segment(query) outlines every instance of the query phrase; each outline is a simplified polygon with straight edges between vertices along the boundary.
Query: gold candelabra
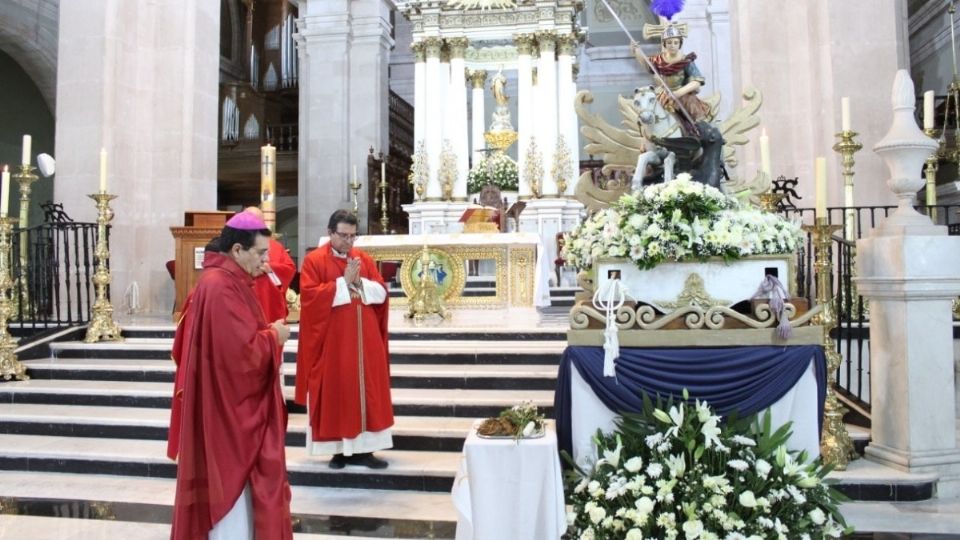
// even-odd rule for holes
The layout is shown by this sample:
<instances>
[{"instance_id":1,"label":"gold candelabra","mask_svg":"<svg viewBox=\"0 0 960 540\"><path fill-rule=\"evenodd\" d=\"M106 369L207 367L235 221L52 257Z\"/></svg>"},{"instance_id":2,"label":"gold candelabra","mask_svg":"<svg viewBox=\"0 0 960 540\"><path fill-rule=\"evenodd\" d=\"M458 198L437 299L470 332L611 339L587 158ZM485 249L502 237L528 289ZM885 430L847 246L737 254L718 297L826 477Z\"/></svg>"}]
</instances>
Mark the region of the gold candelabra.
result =
<instances>
[{"instance_id":1,"label":"gold candelabra","mask_svg":"<svg viewBox=\"0 0 960 540\"><path fill-rule=\"evenodd\" d=\"M348 187L353 193L353 201L354 205L353 212L355 216L359 218L359 191L362 185L356 178L352 182L348 183Z\"/></svg>"},{"instance_id":2,"label":"gold candelabra","mask_svg":"<svg viewBox=\"0 0 960 540\"><path fill-rule=\"evenodd\" d=\"M776 213L779 209L779 205L785 194L773 192L771 189L762 193L758 195L761 210L770 213Z\"/></svg>"},{"instance_id":3,"label":"gold candelabra","mask_svg":"<svg viewBox=\"0 0 960 540\"><path fill-rule=\"evenodd\" d=\"M381 176L381 180L379 185L380 193L381 213L380 222L382 234L389 234L389 216L387 210L387 192L388 186L385 177Z\"/></svg>"},{"instance_id":4,"label":"gold candelabra","mask_svg":"<svg viewBox=\"0 0 960 540\"><path fill-rule=\"evenodd\" d=\"M20 230L19 247L19 262L20 272L14 283L15 290L21 317L28 314L30 304L28 295L29 247L28 235L30 199L33 183L39 179L35 172L36 168L30 165L23 164L13 178L19 182L20 204L18 225Z\"/></svg>"},{"instance_id":5,"label":"gold candelabra","mask_svg":"<svg viewBox=\"0 0 960 540\"><path fill-rule=\"evenodd\" d=\"M119 325L113 319L113 307L107 297L107 288L111 281L110 271L108 265L110 254L107 239L107 227L114 215L109 205L111 200L118 196L105 193L87 195L95 201L98 211L98 235L95 253L97 261L95 273L92 280L95 285L96 293L96 299L92 310L93 315L84 340L87 344L99 341L123 341Z\"/></svg>"},{"instance_id":6,"label":"gold candelabra","mask_svg":"<svg viewBox=\"0 0 960 540\"><path fill-rule=\"evenodd\" d=\"M838 323L838 318L833 300L831 283L833 272L831 253L832 236L841 226L828 224L826 215L815 218L815 225L802 227L811 234L814 247L814 268L817 287L816 298L821 310L812 320L813 324L821 326L823 331L822 345L827 359L827 374L828 378L824 408L824 418L820 449L824 463L831 465L837 470L843 471L856 454L842 417L848 410L838 401L834 388L836 381L836 374L842 359L836 351L830 332Z\"/></svg>"},{"instance_id":7,"label":"gold candelabra","mask_svg":"<svg viewBox=\"0 0 960 540\"><path fill-rule=\"evenodd\" d=\"M862 144L854 138L859 134L851 130L840 131L835 135L839 140L833 147L834 151L838 152L841 156L842 175L844 180L844 197L845 213L844 238L849 241L856 241L856 212L853 208L854 204L854 167L855 163L854 154L862 148Z\"/></svg>"},{"instance_id":8,"label":"gold candelabra","mask_svg":"<svg viewBox=\"0 0 960 540\"><path fill-rule=\"evenodd\" d=\"M0 376L5 380L15 379L20 380L29 379L24 366L20 363L16 357L15 351L17 344L8 331L8 322L14 311L8 292L13 288L13 280L11 276L10 262L12 253L12 231L17 219L6 217L0 217Z\"/></svg>"},{"instance_id":9,"label":"gold candelabra","mask_svg":"<svg viewBox=\"0 0 960 540\"><path fill-rule=\"evenodd\" d=\"M928 207L928 214L931 220L935 223L937 222L937 209L934 207L937 201L936 186L936 178L939 166L939 161L940 153L943 148L942 142L940 147L927 158L924 169L926 181L925 186L926 204ZM936 129L928 128L923 131L927 136L933 139L938 139Z\"/></svg>"}]
</instances>

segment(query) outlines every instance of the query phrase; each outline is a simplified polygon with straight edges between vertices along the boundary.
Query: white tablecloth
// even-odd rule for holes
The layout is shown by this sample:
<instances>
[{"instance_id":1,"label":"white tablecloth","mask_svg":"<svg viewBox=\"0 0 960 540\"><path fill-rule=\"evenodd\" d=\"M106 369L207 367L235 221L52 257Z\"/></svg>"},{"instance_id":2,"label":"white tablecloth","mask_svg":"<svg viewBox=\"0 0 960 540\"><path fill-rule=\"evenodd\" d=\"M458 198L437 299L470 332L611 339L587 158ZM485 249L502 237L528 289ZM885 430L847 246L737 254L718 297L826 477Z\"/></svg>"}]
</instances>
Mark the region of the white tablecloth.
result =
<instances>
[{"instance_id":1,"label":"white tablecloth","mask_svg":"<svg viewBox=\"0 0 960 540\"><path fill-rule=\"evenodd\" d=\"M813 361L808 368L794 386L779 400L770 407L771 415L771 425L775 428L789 421L792 421L792 434L788 442L788 448L795 450L807 450L809 460L819 456L819 441L817 395L817 387ZM614 421L619 415L607 408L582 377L574 364L571 370L571 430L573 457L579 465L587 466L594 461L596 455L592 440L598 428L608 433L615 429Z\"/></svg>"},{"instance_id":2,"label":"white tablecloth","mask_svg":"<svg viewBox=\"0 0 960 540\"><path fill-rule=\"evenodd\" d=\"M456 540L558 540L566 529L565 507L556 435L552 424L548 423L544 437L517 441L510 439L482 439L476 435L476 423L465 441L460 467L451 492L458 514Z\"/></svg>"}]
</instances>

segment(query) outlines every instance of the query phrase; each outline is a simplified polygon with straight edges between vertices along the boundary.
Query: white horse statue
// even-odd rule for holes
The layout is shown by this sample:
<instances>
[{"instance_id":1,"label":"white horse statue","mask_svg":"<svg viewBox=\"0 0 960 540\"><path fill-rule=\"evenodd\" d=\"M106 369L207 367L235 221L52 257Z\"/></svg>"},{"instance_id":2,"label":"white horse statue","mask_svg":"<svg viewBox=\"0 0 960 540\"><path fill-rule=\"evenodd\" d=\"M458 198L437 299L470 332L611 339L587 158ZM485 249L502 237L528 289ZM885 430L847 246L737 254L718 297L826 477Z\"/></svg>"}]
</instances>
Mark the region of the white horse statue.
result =
<instances>
[{"instance_id":1,"label":"white horse statue","mask_svg":"<svg viewBox=\"0 0 960 540\"><path fill-rule=\"evenodd\" d=\"M645 86L636 89L633 102L638 112L638 122L640 133L644 141L643 152L639 155L631 186L633 191L641 189L648 165L661 166L663 170L663 181L668 182L674 179L677 156L670 147L683 149L686 154L686 165L691 166L691 173L695 180L721 189L720 178L722 171L722 149L724 141L721 132L716 126L703 122L697 124L700 133L698 138L685 137L675 114L669 113L658 100L654 86ZM676 145L668 144L665 139L679 139ZM691 158L691 141L696 154ZM664 145L657 144L654 140L660 140Z\"/></svg>"}]
</instances>

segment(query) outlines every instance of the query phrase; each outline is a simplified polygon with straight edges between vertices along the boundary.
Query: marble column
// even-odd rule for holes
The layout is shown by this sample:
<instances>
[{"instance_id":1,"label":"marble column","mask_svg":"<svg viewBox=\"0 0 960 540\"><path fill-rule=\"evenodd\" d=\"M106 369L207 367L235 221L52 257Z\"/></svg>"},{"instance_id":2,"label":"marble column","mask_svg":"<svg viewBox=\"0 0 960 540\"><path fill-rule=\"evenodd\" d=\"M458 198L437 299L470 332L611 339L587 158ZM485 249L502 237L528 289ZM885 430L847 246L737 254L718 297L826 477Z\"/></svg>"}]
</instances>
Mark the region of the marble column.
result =
<instances>
[{"instance_id":1,"label":"marble column","mask_svg":"<svg viewBox=\"0 0 960 540\"><path fill-rule=\"evenodd\" d=\"M960 238L948 236L946 227L933 225L929 218L913 209L916 191L925 183L920 175L922 163L938 145L920 131L914 118L914 91L906 70L899 70L894 83L894 121L888 133L874 148L888 166L890 174L887 184L900 201L899 208L857 243L858 290L870 303L870 349L872 423L870 444L866 448L866 458L911 473L934 474L938 477L937 494L941 497L960 496L960 450L957 445L952 302L960 292Z\"/></svg>"},{"instance_id":2,"label":"marble column","mask_svg":"<svg viewBox=\"0 0 960 540\"><path fill-rule=\"evenodd\" d=\"M426 122L426 112L427 108L426 101L426 63L425 46L422 41L413 43L411 47L415 57L414 74L414 149L415 152L419 146L420 142L425 140Z\"/></svg>"},{"instance_id":3,"label":"marble column","mask_svg":"<svg viewBox=\"0 0 960 540\"><path fill-rule=\"evenodd\" d=\"M467 178L469 163L469 140L467 106L466 71L464 56L469 42L468 38L454 38L448 40L448 46L450 50L450 70L449 101L451 108L447 114L451 118L449 139L457 156L457 177L453 189L453 199L459 201L467 201Z\"/></svg>"},{"instance_id":4,"label":"marble column","mask_svg":"<svg viewBox=\"0 0 960 540\"><path fill-rule=\"evenodd\" d=\"M424 40L426 56L426 68L425 101L428 105L426 112L426 129L424 135L426 142L426 149L429 173L429 178L427 182L425 196L426 200L439 200L442 194L437 175L443 132L443 114L441 84L441 69L440 56L443 43L440 38L431 37Z\"/></svg>"},{"instance_id":5,"label":"marble column","mask_svg":"<svg viewBox=\"0 0 960 540\"><path fill-rule=\"evenodd\" d=\"M530 34L521 34L513 37L517 48L518 90L517 98L518 108L518 117L517 121L518 137L517 163L520 173L520 179L518 191L521 198L529 198L532 192L528 183L523 181L523 173L526 156L527 148L535 126L536 111L534 109L536 102L533 95L532 66L532 54L534 46L534 36Z\"/></svg>"},{"instance_id":6,"label":"marble column","mask_svg":"<svg viewBox=\"0 0 960 540\"><path fill-rule=\"evenodd\" d=\"M573 79L573 61L578 42L576 35L562 35L558 40L558 105L557 116L559 124L558 129L559 134L562 135L569 154L569 168L570 174L564 191L560 191L558 185L557 194L561 197L572 193L576 181L579 161L578 154L577 119L574 107L575 87Z\"/></svg>"},{"instance_id":7,"label":"marble column","mask_svg":"<svg viewBox=\"0 0 960 540\"><path fill-rule=\"evenodd\" d=\"M470 78L472 85L472 93L471 100L472 104L471 113L471 119L472 133L471 140L473 153L472 156L474 167L483 159L486 146L484 135L486 125L485 114L485 101L484 90L487 74L486 70L472 70L470 73Z\"/></svg>"},{"instance_id":8,"label":"marble column","mask_svg":"<svg viewBox=\"0 0 960 540\"><path fill-rule=\"evenodd\" d=\"M218 89L220 2L216 0L137 2L108 1L62 3L59 7L55 149L58 167L53 189L69 215L78 222L94 222L97 214L94 202L85 196L97 191L100 148L106 148L108 154L109 192L118 196L111 206L115 213L111 235L112 300L118 314L125 312L124 293L133 282L138 283L141 311L168 317L174 300L174 287L163 264L174 257L174 241L168 227L183 224L184 211L217 209Z\"/></svg>"},{"instance_id":9,"label":"marble column","mask_svg":"<svg viewBox=\"0 0 960 540\"><path fill-rule=\"evenodd\" d=\"M539 52L538 71L538 88L539 114L536 123L537 144L541 152L544 175L542 181L542 193L544 197L552 197L557 195L557 188L555 180L550 173L554 160L558 129L557 77L556 48L557 36L551 32L537 32L537 39Z\"/></svg>"}]
</instances>

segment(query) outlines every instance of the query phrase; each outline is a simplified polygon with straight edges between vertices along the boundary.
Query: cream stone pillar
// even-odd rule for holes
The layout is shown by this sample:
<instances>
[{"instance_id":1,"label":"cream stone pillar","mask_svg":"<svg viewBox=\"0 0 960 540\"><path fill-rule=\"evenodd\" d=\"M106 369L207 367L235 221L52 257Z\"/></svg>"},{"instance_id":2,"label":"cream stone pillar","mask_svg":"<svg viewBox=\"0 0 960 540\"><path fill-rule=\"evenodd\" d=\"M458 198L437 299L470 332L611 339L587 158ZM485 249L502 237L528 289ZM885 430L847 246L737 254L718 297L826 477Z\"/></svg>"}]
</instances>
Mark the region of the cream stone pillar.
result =
<instances>
[{"instance_id":1,"label":"cream stone pillar","mask_svg":"<svg viewBox=\"0 0 960 540\"><path fill-rule=\"evenodd\" d=\"M484 157L483 151L486 147L484 136L485 128L485 102L484 89L487 73L485 70L472 70L470 73L470 78L472 85L472 94L471 98L472 104L471 114L473 162L474 165L478 164Z\"/></svg>"},{"instance_id":2,"label":"cream stone pillar","mask_svg":"<svg viewBox=\"0 0 960 540\"><path fill-rule=\"evenodd\" d=\"M426 122L426 63L425 46L423 42L416 42L410 45L415 57L414 74L414 152L419 146L420 142L425 140Z\"/></svg>"},{"instance_id":3,"label":"cream stone pillar","mask_svg":"<svg viewBox=\"0 0 960 540\"><path fill-rule=\"evenodd\" d=\"M443 42L440 38L431 37L424 40L426 56L426 67L425 100L427 104L425 137L429 172L425 195L426 200L439 200L442 194L437 175L443 132L443 109L442 105L443 94L441 90L441 67L440 58Z\"/></svg>"},{"instance_id":4,"label":"cream stone pillar","mask_svg":"<svg viewBox=\"0 0 960 540\"><path fill-rule=\"evenodd\" d=\"M552 197L557 195L557 188L555 180L550 173L553 163L556 146L558 129L557 74L557 68L555 52L557 37L553 32L537 32L537 39L539 52L538 71L538 97L540 114L536 120L537 144L541 152L544 175L542 181L542 193L544 197Z\"/></svg>"},{"instance_id":5,"label":"cream stone pillar","mask_svg":"<svg viewBox=\"0 0 960 540\"><path fill-rule=\"evenodd\" d=\"M532 67L532 54L534 46L534 36L529 34L514 35L514 41L517 47L518 87L517 101L518 105L518 117L517 121L518 133L518 141L517 162L520 173L520 180L518 190L520 198L529 198L532 192L528 183L523 181L523 173L527 148L535 126L536 112L534 108L536 104L533 94Z\"/></svg>"},{"instance_id":6,"label":"cream stone pillar","mask_svg":"<svg viewBox=\"0 0 960 540\"><path fill-rule=\"evenodd\" d=\"M150 3L111 1L61 3L59 12L55 129L57 168L53 191L71 217L80 222L95 222L97 214L94 202L85 195L97 192L100 148L108 152L108 191L119 196L111 205L115 215L110 236L112 286L112 301L119 315L125 312L124 293L134 281L140 290L140 311L167 316L173 307L174 287L163 264L174 257L174 241L168 227L183 224L184 210L212 210L217 208L218 96L220 1L210 0Z\"/></svg>"},{"instance_id":7,"label":"cream stone pillar","mask_svg":"<svg viewBox=\"0 0 960 540\"><path fill-rule=\"evenodd\" d=\"M574 107L575 87L573 76L573 61L578 41L575 35L563 35L558 40L558 103L557 116L559 124L559 132L563 137L569 152L570 169L571 173L564 191L560 191L558 186L557 193L561 197L572 193L578 174L579 161L577 127L577 119Z\"/></svg>"},{"instance_id":8,"label":"cream stone pillar","mask_svg":"<svg viewBox=\"0 0 960 540\"><path fill-rule=\"evenodd\" d=\"M467 201L467 178L469 163L469 141L467 107L466 72L464 57L469 42L468 38L454 38L447 41L450 49L450 96L449 101L451 108L447 115L451 118L449 139L457 156L457 177L453 189L453 198L457 201Z\"/></svg>"}]
</instances>

